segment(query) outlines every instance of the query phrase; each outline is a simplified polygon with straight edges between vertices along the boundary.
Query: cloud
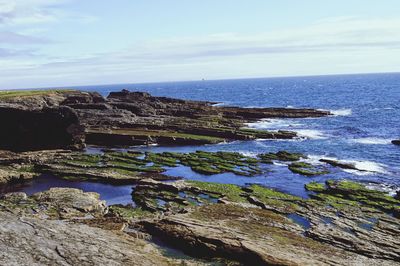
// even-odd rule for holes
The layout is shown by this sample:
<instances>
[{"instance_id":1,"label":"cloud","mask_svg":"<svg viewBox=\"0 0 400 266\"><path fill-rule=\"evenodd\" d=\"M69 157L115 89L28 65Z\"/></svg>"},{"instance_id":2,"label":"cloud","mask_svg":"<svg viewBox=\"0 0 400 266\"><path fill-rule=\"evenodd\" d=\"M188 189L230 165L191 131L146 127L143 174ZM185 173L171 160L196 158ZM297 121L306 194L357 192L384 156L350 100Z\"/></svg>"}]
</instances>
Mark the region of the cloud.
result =
<instances>
[{"instance_id":1,"label":"cloud","mask_svg":"<svg viewBox=\"0 0 400 266\"><path fill-rule=\"evenodd\" d=\"M50 7L58 2L57 1L47 0L30 0L29 2L22 0L0 0L0 22L4 24L12 25L19 24L27 24L40 23L52 21L56 20L56 15L55 17L54 10Z\"/></svg>"},{"instance_id":2,"label":"cloud","mask_svg":"<svg viewBox=\"0 0 400 266\"><path fill-rule=\"evenodd\" d=\"M0 24L11 26L31 26L37 24L44 24L56 22L65 19L86 23L95 21L97 18L91 15L70 13L65 11L63 7L68 4L78 0L4 0L0 0Z\"/></svg>"},{"instance_id":3,"label":"cloud","mask_svg":"<svg viewBox=\"0 0 400 266\"><path fill-rule=\"evenodd\" d=\"M21 57L32 56L33 56L33 51L31 50L18 50L10 49L0 48L0 58L4 58L17 57L23 56Z\"/></svg>"},{"instance_id":4,"label":"cloud","mask_svg":"<svg viewBox=\"0 0 400 266\"><path fill-rule=\"evenodd\" d=\"M323 52L338 50L377 49L398 49L400 46L400 19L372 19L342 18L320 21L307 27L282 30L250 35L231 34L209 35L209 36L163 40L148 42L141 45L133 46L130 51L125 51L126 55L132 59L150 59L150 60L163 58L170 59L174 58L179 59L183 59L205 57L217 57L236 56L252 54L260 55L267 54Z\"/></svg>"},{"instance_id":5,"label":"cloud","mask_svg":"<svg viewBox=\"0 0 400 266\"><path fill-rule=\"evenodd\" d=\"M66 57L61 54L57 57L43 57L40 61L32 60L26 61L11 68L0 67L0 79L5 84L13 84L9 77L23 72L23 79L27 82L44 85L47 80L51 84L64 84L68 81L75 84L127 82L132 81L154 81L180 79L240 77L340 73L399 71L396 59L400 57L400 19L371 19L352 17L343 17L320 20L308 26L284 29L249 35L230 33L142 41L119 51L94 54L78 54Z\"/></svg>"},{"instance_id":6,"label":"cloud","mask_svg":"<svg viewBox=\"0 0 400 266\"><path fill-rule=\"evenodd\" d=\"M39 44L48 43L49 41L45 39L30 36L21 34L8 31L0 31L0 44L14 44L12 45L19 44L23 44L21 45L30 44Z\"/></svg>"}]
</instances>

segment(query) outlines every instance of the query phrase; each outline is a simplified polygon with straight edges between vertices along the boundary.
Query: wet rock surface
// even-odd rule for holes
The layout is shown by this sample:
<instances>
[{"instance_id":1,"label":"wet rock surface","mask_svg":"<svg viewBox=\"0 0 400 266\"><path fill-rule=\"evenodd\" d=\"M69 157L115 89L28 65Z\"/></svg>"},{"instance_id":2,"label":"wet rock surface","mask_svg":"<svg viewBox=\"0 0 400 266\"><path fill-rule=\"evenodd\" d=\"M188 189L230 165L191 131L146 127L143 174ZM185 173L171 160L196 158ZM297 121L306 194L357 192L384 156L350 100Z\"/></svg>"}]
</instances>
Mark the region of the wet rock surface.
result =
<instances>
[{"instance_id":1,"label":"wet rock surface","mask_svg":"<svg viewBox=\"0 0 400 266\"><path fill-rule=\"evenodd\" d=\"M0 215L12 215L6 219L39 219L32 223L48 223L42 220L68 221L74 224L62 224L66 227L72 226L72 230L83 225L97 228L109 238L116 229L126 241L137 241L129 238L157 238L189 255L215 261L227 260L231 263L249 265L333 265L396 265L400 254L398 237L400 225L399 215L400 201L382 192L370 189L363 184L346 181L331 180L325 183L310 182L306 187L310 194L310 199L305 199L257 185L240 186L187 180L169 181L159 181L168 178L159 173L159 168L184 163L195 167L202 163L202 167L220 171L233 171L247 175L245 171L256 171L258 163L280 160L289 162L288 166L301 160L304 155L281 152L253 158L227 152L212 153L200 152L185 154L166 153L118 152L107 150L104 154L90 155L74 152L48 152L46 158L39 152L20 153L16 156L9 152L4 152L2 162L16 164L31 163L35 169L50 165L57 174L61 166L69 171L68 175L79 169L83 172L73 178L90 178L84 172L90 173L96 168L96 181L114 182L114 180L101 175L107 172L105 166L120 167L135 187L131 196L136 206L113 205L106 207L96 193L84 192L77 189L55 188L29 196L23 193L6 193L0 200ZM59 227L55 226L56 239L63 237L64 231L57 231ZM44 260L49 257L38 252L38 257ZM137 251L137 247L131 248L126 252ZM82 241L71 236L72 241ZM0 233L2 238L9 231ZM125 261L117 258L117 263ZM70 247L72 252L78 252Z\"/></svg>"},{"instance_id":2,"label":"wet rock surface","mask_svg":"<svg viewBox=\"0 0 400 266\"><path fill-rule=\"evenodd\" d=\"M158 153L137 151L121 152L109 149L97 154L90 154L79 152L59 150L16 153L4 151L0 151L0 184L11 182L20 182L44 174L54 175L68 180L101 182L117 184L130 184L143 179L149 174L156 180L173 180L178 178L161 174L171 168L184 166L199 174L210 175L229 173L238 176L259 176L268 171L268 166L275 161L286 163L289 170L297 174L308 176L326 175L329 171L326 166L315 166L299 160L307 157L302 154L283 151L276 153L261 154L257 157L251 157L235 152L213 152L197 151L189 153L164 152Z\"/></svg>"},{"instance_id":3,"label":"wet rock surface","mask_svg":"<svg viewBox=\"0 0 400 266\"><path fill-rule=\"evenodd\" d=\"M146 220L140 223L147 232L162 238L191 254L229 258L253 265L268 265L272 264L287 265L298 264L302 265L319 264L354 265L358 264L373 265L380 263L384 265L396 265L399 258L399 240L397 236L399 232L400 220L391 215L399 208L400 202L382 192L371 190L360 184L347 181L330 181L326 184L310 183L306 188L315 192L314 197L307 200L255 185L241 188L233 185L198 182L194 181L178 181L174 183L166 183L149 180L142 180L132 195L140 207L151 212L161 211L168 216L160 219Z\"/></svg>"}]
</instances>

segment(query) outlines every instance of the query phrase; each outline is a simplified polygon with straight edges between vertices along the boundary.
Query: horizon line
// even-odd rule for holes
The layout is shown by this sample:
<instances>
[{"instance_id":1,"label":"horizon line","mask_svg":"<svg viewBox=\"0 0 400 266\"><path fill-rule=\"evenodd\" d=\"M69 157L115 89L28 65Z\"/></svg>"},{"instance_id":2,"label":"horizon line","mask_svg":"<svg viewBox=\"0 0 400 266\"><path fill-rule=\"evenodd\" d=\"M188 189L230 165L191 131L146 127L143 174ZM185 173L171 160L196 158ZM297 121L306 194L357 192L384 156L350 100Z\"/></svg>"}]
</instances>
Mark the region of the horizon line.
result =
<instances>
[{"instance_id":1,"label":"horizon line","mask_svg":"<svg viewBox=\"0 0 400 266\"><path fill-rule=\"evenodd\" d=\"M0 91L25 90L39 90L41 89L45 90L50 89L72 89L86 87L106 86L129 85L143 85L154 84L177 83L188 83L192 82L213 81L224 81L247 80L266 79L270 79L283 78L281 79L290 78L303 78L318 77L341 76L346 76L369 75L396 74L400 74L400 71L395 71L391 72L376 72L354 73L350 73L328 74L305 75L281 76L257 77L228 78L214 79L203 79L183 80L161 81L154 81L136 82L120 83L98 84L76 85L51 86L45 87L16 88L12 89L0 89Z\"/></svg>"}]
</instances>

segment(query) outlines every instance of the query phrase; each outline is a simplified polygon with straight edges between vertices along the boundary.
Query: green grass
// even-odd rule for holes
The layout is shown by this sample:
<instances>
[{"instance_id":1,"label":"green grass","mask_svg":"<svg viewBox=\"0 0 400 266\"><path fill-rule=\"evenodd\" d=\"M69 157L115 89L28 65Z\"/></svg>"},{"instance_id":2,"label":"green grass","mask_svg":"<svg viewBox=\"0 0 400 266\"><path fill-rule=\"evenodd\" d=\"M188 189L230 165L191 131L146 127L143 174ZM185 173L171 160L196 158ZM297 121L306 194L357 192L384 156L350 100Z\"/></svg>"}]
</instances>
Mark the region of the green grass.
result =
<instances>
[{"instance_id":1,"label":"green grass","mask_svg":"<svg viewBox=\"0 0 400 266\"><path fill-rule=\"evenodd\" d=\"M0 99L4 99L16 97L22 97L37 96L53 94L58 93L62 93L74 91L75 90L69 89L61 89L57 90L12 90L0 91Z\"/></svg>"}]
</instances>

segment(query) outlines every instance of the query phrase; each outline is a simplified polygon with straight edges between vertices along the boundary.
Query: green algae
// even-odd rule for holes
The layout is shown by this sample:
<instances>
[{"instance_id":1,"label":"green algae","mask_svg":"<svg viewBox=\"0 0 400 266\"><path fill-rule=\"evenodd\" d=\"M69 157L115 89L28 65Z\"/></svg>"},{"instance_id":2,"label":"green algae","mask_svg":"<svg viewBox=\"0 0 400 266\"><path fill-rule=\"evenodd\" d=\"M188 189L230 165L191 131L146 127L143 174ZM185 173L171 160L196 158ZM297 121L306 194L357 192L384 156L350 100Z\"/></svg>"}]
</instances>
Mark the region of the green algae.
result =
<instances>
[{"instance_id":1,"label":"green algae","mask_svg":"<svg viewBox=\"0 0 400 266\"><path fill-rule=\"evenodd\" d=\"M258 156L263 163L271 164L274 160L285 161L297 161L301 159L302 158L306 158L306 156L300 153L292 153L285 151L280 151L276 153L267 153L261 154Z\"/></svg>"},{"instance_id":2,"label":"green algae","mask_svg":"<svg viewBox=\"0 0 400 266\"><path fill-rule=\"evenodd\" d=\"M310 195L311 197L340 210L341 209L351 207L362 207L371 208L398 215L400 207L400 201L389 195L384 192L367 188L364 184L346 180L328 180L325 187L323 184L312 182L306 185L307 190L316 192L317 194Z\"/></svg>"},{"instance_id":3,"label":"green algae","mask_svg":"<svg viewBox=\"0 0 400 266\"><path fill-rule=\"evenodd\" d=\"M126 220L130 220L136 218L141 218L148 217L152 215L151 212L141 209L143 208L138 207L126 206L118 204L119 205L113 205L109 206L109 211L108 215L110 216L114 216L122 218Z\"/></svg>"},{"instance_id":4,"label":"green algae","mask_svg":"<svg viewBox=\"0 0 400 266\"><path fill-rule=\"evenodd\" d=\"M215 196L219 195L219 198L223 198L223 197L230 201L235 202L247 202L246 198L244 197L243 196L244 192L241 187L235 185L229 184L224 184L208 182L194 181L187 181L188 184L193 186L201 190L205 193L210 193Z\"/></svg>"},{"instance_id":5,"label":"green algae","mask_svg":"<svg viewBox=\"0 0 400 266\"><path fill-rule=\"evenodd\" d=\"M320 167L314 166L308 163L302 162L292 162L288 167L288 169L294 173L295 173L307 176L311 176L328 174L330 172L325 169Z\"/></svg>"},{"instance_id":6,"label":"green algae","mask_svg":"<svg viewBox=\"0 0 400 266\"><path fill-rule=\"evenodd\" d=\"M311 182L305 185L305 187L307 191L320 192L325 191L326 188L324 184L313 181L314 182Z\"/></svg>"}]
</instances>

